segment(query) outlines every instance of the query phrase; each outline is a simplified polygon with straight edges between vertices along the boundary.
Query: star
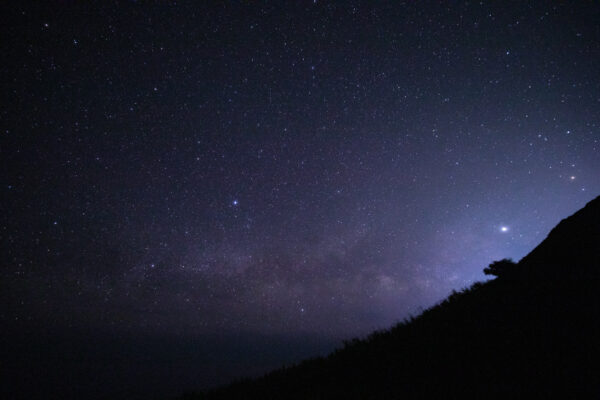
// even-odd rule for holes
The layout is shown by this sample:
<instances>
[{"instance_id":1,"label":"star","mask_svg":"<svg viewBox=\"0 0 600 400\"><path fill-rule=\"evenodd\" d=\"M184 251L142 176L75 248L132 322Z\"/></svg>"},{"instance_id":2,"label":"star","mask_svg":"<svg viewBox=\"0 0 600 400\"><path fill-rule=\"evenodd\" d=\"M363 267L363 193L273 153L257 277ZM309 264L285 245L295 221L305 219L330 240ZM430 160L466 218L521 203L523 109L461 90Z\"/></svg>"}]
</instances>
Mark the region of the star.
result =
<instances>
[{"instance_id":1,"label":"star","mask_svg":"<svg viewBox=\"0 0 600 400\"><path fill-rule=\"evenodd\" d=\"M501 226L500 229L501 232L505 233L509 231L509 228L506 226Z\"/></svg>"}]
</instances>

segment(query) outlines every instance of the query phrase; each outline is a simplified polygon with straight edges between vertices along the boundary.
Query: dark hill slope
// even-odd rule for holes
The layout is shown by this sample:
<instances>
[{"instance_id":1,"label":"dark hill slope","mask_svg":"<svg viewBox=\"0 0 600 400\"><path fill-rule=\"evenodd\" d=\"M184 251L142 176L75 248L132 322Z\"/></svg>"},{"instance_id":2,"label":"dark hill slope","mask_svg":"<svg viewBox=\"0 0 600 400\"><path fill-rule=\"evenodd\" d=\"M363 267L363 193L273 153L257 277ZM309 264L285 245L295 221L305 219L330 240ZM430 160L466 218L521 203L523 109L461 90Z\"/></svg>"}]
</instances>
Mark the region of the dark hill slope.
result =
<instances>
[{"instance_id":1,"label":"dark hill slope","mask_svg":"<svg viewBox=\"0 0 600 400\"><path fill-rule=\"evenodd\" d=\"M363 340L354 341L325 358L308 360L295 367L275 371L262 378L238 383L208 393L189 397L201 399L328 399L451 398L476 396L480 398L519 397L543 398L560 396L571 398L600 396L600 278L597 272L600 266L600 196L572 216L562 221L538 247L520 261L515 272L455 294L418 317L383 332L378 332Z\"/></svg>"},{"instance_id":2,"label":"dark hill slope","mask_svg":"<svg viewBox=\"0 0 600 400\"><path fill-rule=\"evenodd\" d=\"M549 234L545 240L519 262L520 266L529 270L534 276L558 279L589 277L600 278L600 198L599 196L573 215L561 221Z\"/></svg>"}]
</instances>

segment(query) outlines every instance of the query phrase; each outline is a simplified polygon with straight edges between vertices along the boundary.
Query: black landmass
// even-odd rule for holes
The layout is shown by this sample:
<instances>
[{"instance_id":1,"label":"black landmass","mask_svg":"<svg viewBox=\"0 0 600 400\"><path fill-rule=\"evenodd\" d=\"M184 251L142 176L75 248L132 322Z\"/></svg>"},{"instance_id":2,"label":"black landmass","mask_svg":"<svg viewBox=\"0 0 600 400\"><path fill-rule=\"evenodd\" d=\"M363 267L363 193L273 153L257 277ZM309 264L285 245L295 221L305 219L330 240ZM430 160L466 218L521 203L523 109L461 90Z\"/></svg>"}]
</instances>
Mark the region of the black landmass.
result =
<instances>
[{"instance_id":1,"label":"black landmass","mask_svg":"<svg viewBox=\"0 0 600 400\"><path fill-rule=\"evenodd\" d=\"M438 398L550 398L598 398L600 394L600 196L572 216L560 222L539 246L517 263L506 260L490 265L486 272L497 278L454 293L438 305L385 331L376 332L364 339L347 342L344 347L326 357L307 360L295 366L274 371L259 379L241 381L208 392L185 395L183 399L355 399Z\"/></svg>"}]
</instances>

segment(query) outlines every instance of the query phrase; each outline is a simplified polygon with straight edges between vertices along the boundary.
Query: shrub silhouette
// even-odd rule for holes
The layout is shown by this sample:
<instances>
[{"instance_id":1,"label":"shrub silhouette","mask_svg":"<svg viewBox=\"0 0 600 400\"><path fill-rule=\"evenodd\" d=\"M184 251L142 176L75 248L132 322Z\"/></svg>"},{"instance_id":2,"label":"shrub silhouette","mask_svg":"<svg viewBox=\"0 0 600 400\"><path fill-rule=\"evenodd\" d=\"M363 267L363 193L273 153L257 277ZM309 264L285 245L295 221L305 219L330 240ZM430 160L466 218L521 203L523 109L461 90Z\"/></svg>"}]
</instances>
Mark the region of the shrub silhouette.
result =
<instances>
[{"instance_id":1,"label":"shrub silhouette","mask_svg":"<svg viewBox=\"0 0 600 400\"><path fill-rule=\"evenodd\" d=\"M503 276L507 276L515 273L517 268L517 264L511 259L506 258L501 260L491 263L488 267L483 270L485 275L491 275L499 277Z\"/></svg>"}]
</instances>

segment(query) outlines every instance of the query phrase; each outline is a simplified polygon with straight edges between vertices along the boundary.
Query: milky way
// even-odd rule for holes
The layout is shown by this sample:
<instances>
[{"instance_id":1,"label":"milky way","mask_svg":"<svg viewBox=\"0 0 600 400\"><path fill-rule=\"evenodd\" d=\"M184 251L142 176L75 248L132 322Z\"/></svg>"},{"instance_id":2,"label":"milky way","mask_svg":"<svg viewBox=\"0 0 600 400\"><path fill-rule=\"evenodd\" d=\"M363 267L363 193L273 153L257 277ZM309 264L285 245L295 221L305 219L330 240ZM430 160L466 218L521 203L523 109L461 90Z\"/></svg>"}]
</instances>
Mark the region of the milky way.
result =
<instances>
[{"instance_id":1,"label":"milky way","mask_svg":"<svg viewBox=\"0 0 600 400\"><path fill-rule=\"evenodd\" d=\"M1 133L2 191L1 237L4 259L1 275L2 321L15 326L62 330L89 328L99 331L177 335L231 334L307 334L319 337L347 338L388 326L485 277L481 271L492 261L507 257L519 259L540 242L554 225L600 193L600 7L596 4L516 4L468 2L457 5L314 1L289 5L237 2L208 6L169 2L142 5L134 2L60 5L14 5L2 15L3 40Z\"/></svg>"}]
</instances>

